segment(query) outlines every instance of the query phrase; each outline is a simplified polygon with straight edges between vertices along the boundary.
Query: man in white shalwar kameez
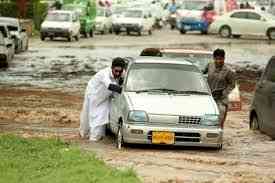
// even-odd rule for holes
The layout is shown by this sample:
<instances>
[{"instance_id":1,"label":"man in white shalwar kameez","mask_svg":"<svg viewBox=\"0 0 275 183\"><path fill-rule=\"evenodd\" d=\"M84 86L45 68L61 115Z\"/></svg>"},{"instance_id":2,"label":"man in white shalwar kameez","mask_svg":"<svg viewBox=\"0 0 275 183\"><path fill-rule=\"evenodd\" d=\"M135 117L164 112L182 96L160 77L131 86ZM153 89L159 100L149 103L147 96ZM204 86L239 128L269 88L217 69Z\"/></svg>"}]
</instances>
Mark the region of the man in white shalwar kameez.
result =
<instances>
[{"instance_id":1,"label":"man in white shalwar kameez","mask_svg":"<svg viewBox=\"0 0 275 183\"><path fill-rule=\"evenodd\" d=\"M95 74L88 83L86 90L85 95L82 111L80 117L80 133L81 137L89 137L89 141L97 141L102 139L105 135L105 127L108 122L109 124L109 112L111 103L110 98L113 94L117 93L121 93L120 80L125 67L125 63L123 59L119 57L113 59L112 66L104 69Z\"/></svg>"}]
</instances>

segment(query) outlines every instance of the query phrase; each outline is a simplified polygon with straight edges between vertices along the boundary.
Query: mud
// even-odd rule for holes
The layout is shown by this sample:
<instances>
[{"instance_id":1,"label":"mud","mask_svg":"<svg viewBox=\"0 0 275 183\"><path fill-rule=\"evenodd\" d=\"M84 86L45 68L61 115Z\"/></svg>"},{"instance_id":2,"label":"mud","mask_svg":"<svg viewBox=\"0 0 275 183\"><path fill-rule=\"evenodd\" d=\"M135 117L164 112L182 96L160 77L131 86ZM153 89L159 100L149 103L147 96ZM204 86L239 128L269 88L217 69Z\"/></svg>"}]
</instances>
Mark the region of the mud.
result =
<instances>
[{"instance_id":1,"label":"mud","mask_svg":"<svg viewBox=\"0 0 275 183\"><path fill-rule=\"evenodd\" d=\"M57 137L79 145L85 150L93 151L108 164L120 168L130 167L137 171L142 180L147 183L184 183L189 182L210 183L238 183L242 182L252 183L256 182L271 183L275 180L275 142L263 134L249 130L248 112L256 82L259 78L263 68L274 51L274 46L264 39L252 40L248 38L228 40L220 39L214 36L199 36L195 34L188 34L179 38L166 32L155 32L152 38L148 36L140 37L122 35L117 37L112 35L97 36L93 39L70 43L59 41L47 41L42 43L37 39L32 39L30 48L28 52L17 55L8 69L0 71L0 133L13 133L28 137ZM223 150L219 151L207 148L174 147L166 146L130 146L120 151L115 148L113 135L109 135L103 140L97 143L92 143L84 139L80 139L78 135L79 117L86 85L91 76L100 69L110 65L113 56L137 56L142 49L150 46L158 46L206 48L212 50L217 47L224 47L227 52L227 61L236 71L240 85L242 101L242 111L236 112L229 112L225 125ZM165 35L169 43L159 38ZM112 44L117 41L117 47Z\"/></svg>"}]
</instances>

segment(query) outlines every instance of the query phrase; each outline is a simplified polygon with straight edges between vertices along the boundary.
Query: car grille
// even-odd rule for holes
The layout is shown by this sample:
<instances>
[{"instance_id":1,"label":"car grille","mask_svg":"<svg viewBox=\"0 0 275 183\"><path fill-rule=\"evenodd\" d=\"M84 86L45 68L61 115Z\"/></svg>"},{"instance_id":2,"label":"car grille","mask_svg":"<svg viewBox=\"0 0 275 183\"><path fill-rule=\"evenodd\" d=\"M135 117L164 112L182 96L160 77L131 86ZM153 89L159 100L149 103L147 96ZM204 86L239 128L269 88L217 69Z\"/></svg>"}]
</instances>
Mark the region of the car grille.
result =
<instances>
[{"instance_id":1,"label":"car grille","mask_svg":"<svg viewBox=\"0 0 275 183\"><path fill-rule=\"evenodd\" d=\"M61 28L48 28L48 31L58 32L62 32L64 30Z\"/></svg>"},{"instance_id":2,"label":"car grille","mask_svg":"<svg viewBox=\"0 0 275 183\"><path fill-rule=\"evenodd\" d=\"M185 124L198 125L200 124L201 118L196 116L179 116L179 121L177 121L181 124Z\"/></svg>"},{"instance_id":3,"label":"car grille","mask_svg":"<svg viewBox=\"0 0 275 183\"><path fill-rule=\"evenodd\" d=\"M200 137L201 137L200 133L190 132L175 132L175 142L200 142ZM151 130L148 134L147 138L150 140L152 140L152 132Z\"/></svg>"}]
</instances>

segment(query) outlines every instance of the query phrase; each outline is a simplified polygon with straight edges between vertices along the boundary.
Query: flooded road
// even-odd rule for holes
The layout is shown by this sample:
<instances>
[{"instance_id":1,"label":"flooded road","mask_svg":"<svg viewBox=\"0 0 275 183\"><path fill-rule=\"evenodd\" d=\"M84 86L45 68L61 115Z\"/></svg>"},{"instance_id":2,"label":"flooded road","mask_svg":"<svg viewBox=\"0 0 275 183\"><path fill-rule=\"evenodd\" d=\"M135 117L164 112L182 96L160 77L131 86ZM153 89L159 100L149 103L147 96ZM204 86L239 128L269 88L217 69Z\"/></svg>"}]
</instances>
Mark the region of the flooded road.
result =
<instances>
[{"instance_id":1,"label":"flooded road","mask_svg":"<svg viewBox=\"0 0 275 183\"><path fill-rule=\"evenodd\" d=\"M0 133L11 132L27 137L33 136L46 137L59 137L80 145L83 149L96 152L99 157L115 167L132 167L145 183L184 183L188 182L209 183L238 183L242 182L253 183L272 183L275 179L275 142L263 134L249 130L248 113L253 89L242 88L242 112L229 112L225 125L223 150L219 151L206 148L187 148L144 146L130 146L120 151L115 148L114 139L111 135L98 143L91 143L78 137L79 116L82 105L84 92L87 83L91 76L99 70L111 64L111 59L116 56L129 57L137 57L143 48L154 46L159 47L168 47L201 48L212 50L218 47L226 49L226 61L236 68L250 68L249 65L254 68L263 68L271 56L275 54L275 44L267 44L265 40L257 44L249 40L233 41L221 40L214 37L201 36L201 41L197 43L198 36L192 34L180 38L185 40L193 38L194 42L184 44L175 37L165 44L158 38L154 45L149 42L151 38L146 36L137 38L137 43L130 46L128 41L124 42L125 36L121 36L122 41L115 46L113 41L118 37L110 36L96 37L88 42L83 39L79 42L70 43L59 41L52 41L41 42L37 39L33 40L29 51L15 56L8 69L0 71ZM255 84L258 76L254 75L251 77L242 78ZM128 39L134 42L134 36ZM115 38L108 42L109 37ZM156 33L156 37L161 33Z\"/></svg>"}]
</instances>

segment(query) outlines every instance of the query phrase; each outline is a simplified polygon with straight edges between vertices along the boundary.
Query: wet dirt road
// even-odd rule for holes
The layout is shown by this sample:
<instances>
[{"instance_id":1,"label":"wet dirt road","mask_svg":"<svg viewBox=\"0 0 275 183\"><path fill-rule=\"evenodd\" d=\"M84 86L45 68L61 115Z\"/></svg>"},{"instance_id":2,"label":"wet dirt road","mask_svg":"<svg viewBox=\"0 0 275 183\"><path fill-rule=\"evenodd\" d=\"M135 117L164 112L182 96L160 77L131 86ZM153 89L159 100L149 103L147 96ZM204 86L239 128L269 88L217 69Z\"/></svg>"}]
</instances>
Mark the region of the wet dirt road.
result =
<instances>
[{"instance_id":1,"label":"wet dirt road","mask_svg":"<svg viewBox=\"0 0 275 183\"><path fill-rule=\"evenodd\" d=\"M44 137L57 136L74 143L78 143L82 148L97 152L98 156L115 167L132 167L145 182L221 182L263 182L272 183L275 179L275 142L265 135L249 130L248 119L248 108L252 97L254 86L257 76L251 77L238 77L243 79L241 87L242 91L243 107L242 112L230 112L225 125L224 140L224 147L222 151L204 148L185 148L146 146L131 146L121 151L115 150L113 137L109 136L99 143L92 143L78 138L79 114L81 109L85 87L90 77L100 69L109 65L111 60L115 56L136 56L144 48L150 46L165 47L162 45L173 47L187 47L206 48L212 50L217 47L223 47L227 51L228 61L235 66L242 67L255 64L263 67L274 51L275 45L263 39L253 40L249 39L233 40L220 39L214 36L203 36L192 34L178 38L178 35L172 35L168 32L156 32L152 38L148 36L141 37L127 36L100 35L88 40L83 39L79 42L68 43L61 41L50 41L42 42L37 39L31 40L30 51L17 55L8 69L0 71L0 132L10 132L20 134L27 137L32 136L39 136ZM161 39L162 35L169 39Z\"/></svg>"}]
</instances>

